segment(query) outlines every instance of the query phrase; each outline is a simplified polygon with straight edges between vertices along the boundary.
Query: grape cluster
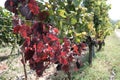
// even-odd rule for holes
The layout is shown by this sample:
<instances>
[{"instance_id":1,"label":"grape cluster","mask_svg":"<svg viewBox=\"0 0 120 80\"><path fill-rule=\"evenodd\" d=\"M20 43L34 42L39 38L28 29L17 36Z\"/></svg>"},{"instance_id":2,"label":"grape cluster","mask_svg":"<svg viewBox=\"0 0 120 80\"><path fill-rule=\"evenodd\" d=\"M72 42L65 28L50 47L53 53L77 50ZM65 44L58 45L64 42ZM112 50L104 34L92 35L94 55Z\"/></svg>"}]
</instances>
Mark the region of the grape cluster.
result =
<instances>
[{"instance_id":1,"label":"grape cluster","mask_svg":"<svg viewBox=\"0 0 120 80\"><path fill-rule=\"evenodd\" d=\"M34 16L38 14L39 14L39 6L38 8L37 4L35 0L6 0L5 4L5 8L10 11L16 14L16 16L19 12L23 15L21 16L25 16L25 18L29 20L32 19L33 19Z\"/></svg>"}]
</instances>

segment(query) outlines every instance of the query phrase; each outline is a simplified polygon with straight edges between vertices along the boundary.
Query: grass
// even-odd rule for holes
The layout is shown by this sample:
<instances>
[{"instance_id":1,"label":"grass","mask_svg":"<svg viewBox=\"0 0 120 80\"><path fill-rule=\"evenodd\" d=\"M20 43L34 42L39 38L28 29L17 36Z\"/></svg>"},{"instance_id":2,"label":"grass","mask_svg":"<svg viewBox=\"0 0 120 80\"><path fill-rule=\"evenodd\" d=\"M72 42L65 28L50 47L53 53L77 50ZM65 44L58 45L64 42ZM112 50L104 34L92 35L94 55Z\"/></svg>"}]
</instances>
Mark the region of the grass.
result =
<instances>
[{"instance_id":1,"label":"grass","mask_svg":"<svg viewBox=\"0 0 120 80\"><path fill-rule=\"evenodd\" d=\"M115 33L114 32L111 36L107 37L106 42L105 40L106 44L103 50L97 53L96 52L96 57L93 61L93 62L92 66L85 65L79 72L78 74L78 72L73 74L74 78L73 80L110 80L110 77L114 76L114 80L120 80L120 39L116 37Z\"/></svg>"}]
</instances>

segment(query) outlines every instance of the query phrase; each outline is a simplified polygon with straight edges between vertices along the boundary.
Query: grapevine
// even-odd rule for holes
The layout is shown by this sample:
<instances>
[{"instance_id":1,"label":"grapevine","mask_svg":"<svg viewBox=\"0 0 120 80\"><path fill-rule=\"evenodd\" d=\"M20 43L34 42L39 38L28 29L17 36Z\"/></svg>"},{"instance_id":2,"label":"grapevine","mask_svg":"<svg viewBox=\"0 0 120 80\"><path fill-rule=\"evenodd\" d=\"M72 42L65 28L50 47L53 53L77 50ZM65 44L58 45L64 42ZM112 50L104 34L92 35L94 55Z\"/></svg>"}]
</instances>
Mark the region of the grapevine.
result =
<instances>
[{"instance_id":1,"label":"grapevine","mask_svg":"<svg viewBox=\"0 0 120 80\"><path fill-rule=\"evenodd\" d=\"M75 57L73 56L76 55L80 56L83 49L84 50L86 46L86 44L84 43L78 43L80 44L75 43L68 38L66 37L62 38L62 39L58 37L59 33L59 30L53 25L49 23L45 23L45 21L49 15L49 12L45 11L41 11L37 4L38 3L34 0L7 0L5 3L5 8L14 13L15 15L13 19L13 33L18 34L24 39L24 41L21 47L21 50L23 57L21 60L23 64L29 63L30 68L36 71L37 76L42 76L42 75L46 68L47 69L50 64L51 63L58 64L58 66L56 68L59 70L63 70L64 72L68 73L70 69L70 63L74 61ZM31 26L29 26L24 22L21 21L18 15L19 15L20 12L21 16L25 17L26 20L35 20L38 15L40 17L34 22L33 22ZM76 64L77 68L80 68L81 64L76 59ZM61 42L62 40L62 44ZM40 21L37 21L38 20ZM59 69L58 68L59 66Z\"/></svg>"}]
</instances>

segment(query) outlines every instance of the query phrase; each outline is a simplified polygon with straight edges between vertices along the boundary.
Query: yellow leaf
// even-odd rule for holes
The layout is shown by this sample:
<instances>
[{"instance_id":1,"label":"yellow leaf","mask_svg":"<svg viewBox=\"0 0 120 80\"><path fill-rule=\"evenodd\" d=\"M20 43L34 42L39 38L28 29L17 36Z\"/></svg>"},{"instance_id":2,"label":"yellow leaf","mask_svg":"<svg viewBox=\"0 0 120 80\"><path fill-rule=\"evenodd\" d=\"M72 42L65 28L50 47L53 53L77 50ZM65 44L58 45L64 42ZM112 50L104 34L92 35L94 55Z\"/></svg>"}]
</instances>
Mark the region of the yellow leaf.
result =
<instances>
[{"instance_id":1,"label":"yellow leaf","mask_svg":"<svg viewBox=\"0 0 120 80\"><path fill-rule=\"evenodd\" d=\"M66 18L65 14L66 12L67 11L61 9L58 11L60 16L64 18Z\"/></svg>"},{"instance_id":2,"label":"yellow leaf","mask_svg":"<svg viewBox=\"0 0 120 80\"><path fill-rule=\"evenodd\" d=\"M86 32L82 32L82 36L83 34L84 36L88 34Z\"/></svg>"},{"instance_id":3,"label":"yellow leaf","mask_svg":"<svg viewBox=\"0 0 120 80\"><path fill-rule=\"evenodd\" d=\"M45 5L49 8L53 7L47 2L45 2Z\"/></svg>"}]
</instances>

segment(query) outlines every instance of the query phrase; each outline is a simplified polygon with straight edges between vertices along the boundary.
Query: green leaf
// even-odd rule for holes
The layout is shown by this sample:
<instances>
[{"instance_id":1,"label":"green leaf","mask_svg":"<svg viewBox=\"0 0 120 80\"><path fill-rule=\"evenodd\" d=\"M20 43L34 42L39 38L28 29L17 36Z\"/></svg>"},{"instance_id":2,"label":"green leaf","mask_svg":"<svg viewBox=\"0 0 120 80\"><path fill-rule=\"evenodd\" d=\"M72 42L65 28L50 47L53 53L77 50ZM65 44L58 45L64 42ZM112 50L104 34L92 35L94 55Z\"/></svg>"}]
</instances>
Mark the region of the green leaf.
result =
<instances>
[{"instance_id":1,"label":"green leaf","mask_svg":"<svg viewBox=\"0 0 120 80\"><path fill-rule=\"evenodd\" d=\"M78 37L76 37L75 40L77 43L80 43L80 38Z\"/></svg>"},{"instance_id":2,"label":"green leaf","mask_svg":"<svg viewBox=\"0 0 120 80\"><path fill-rule=\"evenodd\" d=\"M81 0L73 0L73 3L75 7L78 7L80 4Z\"/></svg>"},{"instance_id":3,"label":"green leaf","mask_svg":"<svg viewBox=\"0 0 120 80\"><path fill-rule=\"evenodd\" d=\"M63 23L60 19L60 24L59 22L60 26L60 29L62 29Z\"/></svg>"},{"instance_id":4,"label":"green leaf","mask_svg":"<svg viewBox=\"0 0 120 80\"><path fill-rule=\"evenodd\" d=\"M75 18L71 18L71 24L73 25L77 23L77 20Z\"/></svg>"}]
</instances>

